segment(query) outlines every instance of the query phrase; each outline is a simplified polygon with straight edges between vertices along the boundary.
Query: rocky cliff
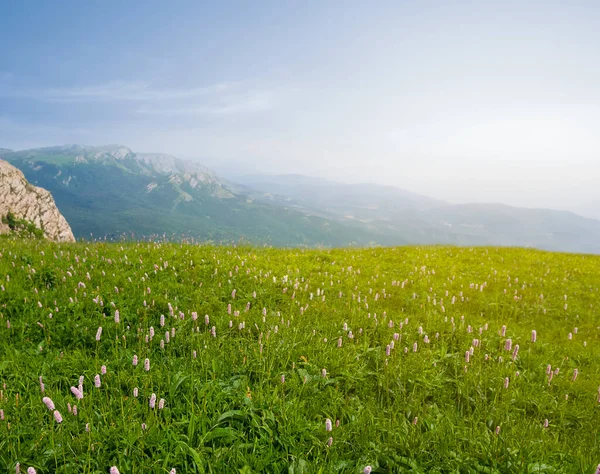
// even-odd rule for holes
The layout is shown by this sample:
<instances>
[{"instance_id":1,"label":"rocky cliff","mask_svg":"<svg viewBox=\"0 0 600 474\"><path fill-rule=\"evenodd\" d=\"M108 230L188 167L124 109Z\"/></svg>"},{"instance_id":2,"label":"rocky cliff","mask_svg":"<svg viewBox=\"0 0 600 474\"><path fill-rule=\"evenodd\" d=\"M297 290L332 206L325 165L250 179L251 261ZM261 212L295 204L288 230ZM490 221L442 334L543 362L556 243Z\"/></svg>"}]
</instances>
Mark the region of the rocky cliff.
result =
<instances>
[{"instance_id":1,"label":"rocky cliff","mask_svg":"<svg viewBox=\"0 0 600 474\"><path fill-rule=\"evenodd\" d=\"M18 219L27 221L34 224L38 229L42 229L46 238L61 242L74 242L75 238L67 221L57 208L52 195L47 190L34 186L27 182L22 172L5 161L0 160L0 216L5 217L10 212ZM5 233L9 231L8 225L0 222L0 233Z\"/></svg>"}]
</instances>

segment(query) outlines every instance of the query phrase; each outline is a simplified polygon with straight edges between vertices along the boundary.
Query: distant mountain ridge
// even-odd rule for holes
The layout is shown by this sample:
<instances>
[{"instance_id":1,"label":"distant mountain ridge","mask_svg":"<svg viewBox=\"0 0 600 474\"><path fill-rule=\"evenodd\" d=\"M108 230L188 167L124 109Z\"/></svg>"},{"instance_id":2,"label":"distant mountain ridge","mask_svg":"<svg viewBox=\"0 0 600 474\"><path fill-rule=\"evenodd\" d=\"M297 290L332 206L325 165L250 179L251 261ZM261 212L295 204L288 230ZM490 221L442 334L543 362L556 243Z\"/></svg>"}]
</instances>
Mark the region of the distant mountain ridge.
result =
<instances>
[{"instance_id":1,"label":"distant mountain ridge","mask_svg":"<svg viewBox=\"0 0 600 474\"><path fill-rule=\"evenodd\" d=\"M550 250L575 252L600 253L600 221L579 216L571 212L545 209L527 209L492 203L480 204L451 204L394 187L368 184L345 184L299 175L247 175L237 177L239 183L247 187L254 199L297 208L343 223L359 222L384 241L393 240L397 236L412 244L500 245L506 246L532 247Z\"/></svg>"},{"instance_id":2,"label":"distant mountain ridge","mask_svg":"<svg viewBox=\"0 0 600 474\"><path fill-rule=\"evenodd\" d=\"M519 246L573 252L600 253L600 222L567 212L539 209L524 209L496 204L474 204L454 205L394 187L369 184L346 184L298 175L271 176L256 174L236 177L234 184L198 163L159 153L137 153L122 145L92 146L66 145L18 151L0 150L0 157L21 169L29 181L50 191L70 224L76 237L152 237L163 236L229 242L241 239L258 244L266 243L281 246L315 246L435 244Z\"/></svg>"},{"instance_id":3,"label":"distant mountain ridge","mask_svg":"<svg viewBox=\"0 0 600 474\"><path fill-rule=\"evenodd\" d=\"M348 234L344 226L333 221L267 203L255 202L235 185L219 178L209 169L197 163L158 153L135 153L127 147L115 145L97 147L76 145L66 145L28 150L0 152L0 157L22 170L28 180L51 191L58 205L70 223L77 237L138 237L161 236L230 242L242 239L256 243L267 243L275 245L344 245L355 243L363 245L372 243L372 236L365 230L358 229Z\"/></svg>"}]
</instances>

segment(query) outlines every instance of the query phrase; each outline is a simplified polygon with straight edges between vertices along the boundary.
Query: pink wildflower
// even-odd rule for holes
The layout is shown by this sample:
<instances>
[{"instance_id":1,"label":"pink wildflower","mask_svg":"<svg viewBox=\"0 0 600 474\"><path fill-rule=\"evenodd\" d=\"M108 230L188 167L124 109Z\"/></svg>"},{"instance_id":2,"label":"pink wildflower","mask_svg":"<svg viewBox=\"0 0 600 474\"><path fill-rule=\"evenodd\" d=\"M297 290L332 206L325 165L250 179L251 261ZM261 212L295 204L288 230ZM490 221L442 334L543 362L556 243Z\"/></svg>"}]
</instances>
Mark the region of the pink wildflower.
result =
<instances>
[{"instance_id":1,"label":"pink wildflower","mask_svg":"<svg viewBox=\"0 0 600 474\"><path fill-rule=\"evenodd\" d=\"M58 411L59 410L54 410L53 414L54 416L55 421L58 423L62 423L63 419L61 415Z\"/></svg>"},{"instance_id":2,"label":"pink wildflower","mask_svg":"<svg viewBox=\"0 0 600 474\"><path fill-rule=\"evenodd\" d=\"M79 389L73 386L72 385L71 389L70 389L73 394L79 400L83 398L83 395Z\"/></svg>"},{"instance_id":3,"label":"pink wildflower","mask_svg":"<svg viewBox=\"0 0 600 474\"><path fill-rule=\"evenodd\" d=\"M102 327L99 327L96 334L96 341L100 341L102 333Z\"/></svg>"},{"instance_id":4,"label":"pink wildflower","mask_svg":"<svg viewBox=\"0 0 600 474\"><path fill-rule=\"evenodd\" d=\"M48 397L43 397L42 401L50 411L54 410L55 408L55 406L52 400Z\"/></svg>"}]
</instances>

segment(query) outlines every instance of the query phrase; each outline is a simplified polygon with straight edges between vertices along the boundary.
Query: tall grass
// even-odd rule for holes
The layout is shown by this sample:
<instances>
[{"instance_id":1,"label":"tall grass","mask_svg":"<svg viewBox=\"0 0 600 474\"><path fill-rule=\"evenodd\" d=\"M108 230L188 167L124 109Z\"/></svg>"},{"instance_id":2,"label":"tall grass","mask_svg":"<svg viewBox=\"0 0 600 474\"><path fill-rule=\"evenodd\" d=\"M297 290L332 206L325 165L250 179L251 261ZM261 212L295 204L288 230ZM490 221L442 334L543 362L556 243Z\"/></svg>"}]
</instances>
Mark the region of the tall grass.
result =
<instances>
[{"instance_id":1,"label":"tall grass","mask_svg":"<svg viewBox=\"0 0 600 474\"><path fill-rule=\"evenodd\" d=\"M33 466L39 473L108 472L113 465L122 473L219 473L224 472L361 473L370 465L373 473L398 472L577 472L594 473L600 460L600 327L599 315L600 257L556 254L521 249L418 247L353 250L285 250L157 244L62 244L4 239L0 241L0 448L0 465L8 472ZM59 424L41 399L49 396L63 420ZM83 375L83 399L73 395Z\"/></svg>"}]
</instances>

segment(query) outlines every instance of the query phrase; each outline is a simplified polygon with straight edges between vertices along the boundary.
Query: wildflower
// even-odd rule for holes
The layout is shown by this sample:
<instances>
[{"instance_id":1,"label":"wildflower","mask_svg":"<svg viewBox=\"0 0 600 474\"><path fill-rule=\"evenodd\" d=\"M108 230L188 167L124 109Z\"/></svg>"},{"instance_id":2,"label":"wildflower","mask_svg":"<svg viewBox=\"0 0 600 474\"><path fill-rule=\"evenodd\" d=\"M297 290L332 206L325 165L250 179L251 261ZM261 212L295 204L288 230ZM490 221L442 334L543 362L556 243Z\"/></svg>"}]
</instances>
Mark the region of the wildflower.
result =
<instances>
[{"instance_id":1,"label":"wildflower","mask_svg":"<svg viewBox=\"0 0 600 474\"><path fill-rule=\"evenodd\" d=\"M160 411L161 410L164 409L165 403L165 399L161 398L159 401L158 407Z\"/></svg>"},{"instance_id":2,"label":"wildflower","mask_svg":"<svg viewBox=\"0 0 600 474\"><path fill-rule=\"evenodd\" d=\"M94 380L94 384L96 388L100 388L101 384L100 374L96 374Z\"/></svg>"},{"instance_id":3,"label":"wildflower","mask_svg":"<svg viewBox=\"0 0 600 474\"><path fill-rule=\"evenodd\" d=\"M133 357L132 363L134 367L138 365L138 357L139 356L135 355Z\"/></svg>"},{"instance_id":4,"label":"wildflower","mask_svg":"<svg viewBox=\"0 0 600 474\"><path fill-rule=\"evenodd\" d=\"M99 327L96 334L96 341L100 341L102 333L102 327Z\"/></svg>"},{"instance_id":5,"label":"wildflower","mask_svg":"<svg viewBox=\"0 0 600 474\"><path fill-rule=\"evenodd\" d=\"M63 419L61 415L58 411L59 410L54 410L53 414L55 419L57 423L62 423Z\"/></svg>"},{"instance_id":6,"label":"wildflower","mask_svg":"<svg viewBox=\"0 0 600 474\"><path fill-rule=\"evenodd\" d=\"M133 395L136 399L138 396L138 387L135 387L133 390Z\"/></svg>"},{"instance_id":7,"label":"wildflower","mask_svg":"<svg viewBox=\"0 0 600 474\"><path fill-rule=\"evenodd\" d=\"M148 429L147 428L146 424L144 423L141 424L141 429L144 430Z\"/></svg>"},{"instance_id":8,"label":"wildflower","mask_svg":"<svg viewBox=\"0 0 600 474\"><path fill-rule=\"evenodd\" d=\"M327 376L327 371L324 367L321 372L321 376L324 378L328 377Z\"/></svg>"},{"instance_id":9,"label":"wildflower","mask_svg":"<svg viewBox=\"0 0 600 474\"><path fill-rule=\"evenodd\" d=\"M150 369L150 361L147 357L144 362L144 368L147 373Z\"/></svg>"},{"instance_id":10,"label":"wildflower","mask_svg":"<svg viewBox=\"0 0 600 474\"><path fill-rule=\"evenodd\" d=\"M45 389L44 382L43 384L42 376L40 376L39 379L40 388L42 393L44 393Z\"/></svg>"},{"instance_id":11,"label":"wildflower","mask_svg":"<svg viewBox=\"0 0 600 474\"><path fill-rule=\"evenodd\" d=\"M331 447L333 442L333 438L331 437L330 436L327 442L327 446L330 447Z\"/></svg>"},{"instance_id":12,"label":"wildflower","mask_svg":"<svg viewBox=\"0 0 600 474\"><path fill-rule=\"evenodd\" d=\"M388 356L389 357L391 353L391 346L388 344L386 347L386 356Z\"/></svg>"},{"instance_id":13,"label":"wildflower","mask_svg":"<svg viewBox=\"0 0 600 474\"><path fill-rule=\"evenodd\" d=\"M101 367L101 371L102 375L105 375L107 373L107 369L105 365L102 365Z\"/></svg>"},{"instance_id":14,"label":"wildflower","mask_svg":"<svg viewBox=\"0 0 600 474\"><path fill-rule=\"evenodd\" d=\"M418 347L417 342L414 342L413 345L413 352L417 352Z\"/></svg>"},{"instance_id":15,"label":"wildflower","mask_svg":"<svg viewBox=\"0 0 600 474\"><path fill-rule=\"evenodd\" d=\"M544 428L548 428L549 424L549 423L548 419L545 419L543 425Z\"/></svg>"},{"instance_id":16,"label":"wildflower","mask_svg":"<svg viewBox=\"0 0 600 474\"><path fill-rule=\"evenodd\" d=\"M499 435L500 431L500 426L496 426L495 433L497 435Z\"/></svg>"},{"instance_id":17,"label":"wildflower","mask_svg":"<svg viewBox=\"0 0 600 474\"><path fill-rule=\"evenodd\" d=\"M576 367L573 372L573 376L572 381L574 382L577 378L578 374L578 370Z\"/></svg>"},{"instance_id":18,"label":"wildflower","mask_svg":"<svg viewBox=\"0 0 600 474\"><path fill-rule=\"evenodd\" d=\"M55 406L52 400L48 397L43 397L42 401L50 411L54 410L55 408Z\"/></svg>"},{"instance_id":19,"label":"wildflower","mask_svg":"<svg viewBox=\"0 0 600 474\"><path fill-rule=\"evenodd\" d=\"M505 350L507 351L511 351L512 349L512 341L511 339L507 339L505 342Z\"/></svg>"},{"instance_id":20,"label":"wildflower","mask_svg":"<svg viewBox=\"0 0 600 474\"><path fill-rule=\"evenodd\" d=\"M507 376L504 380L504 388L507 389L508 389L509 383L509 379Z\"/></svg>"},{"instance_id":21,"label":"wildflower","mask_svg":"<svg viewBox=\"0 0 600 474\"><path fill-rule=\"evenodd\" d=\"M174 468L170 470L170 474L176 474L176 469Z\"/></svg>"},{"instance_id":22,"label":"wildflower","mask_svg":"<svg viewBox=\"0 0 600 474\"><path fill-rule=\"evenodd\" d=\"M468 363L469 363L470 359L470 355L471 355L470 351L466 351L465 356L465 362Z\"/></svg>"},{"instance_id":23,"label":"wildflower","mask_svg":"<svg viewBox=\"0 0 600 474\"><path fill-rule=\"evenodd\" d=\"M372 470L372 467L370 466L366 466L363 471L363 474L371 474Z\"/></svg>"},{"instance_id":24,"label":"wildflower","mask_svg":"<svg viewBox=\"0 0 600 474\"><path fill-rule=\"evenodd\" d=\"M114 319L116 324L117 322L117 325L120 321L120 315L119 310L115 310Z\"/></svg>"},{"instance_id":25,"label":"wildflower","mask_svg":"<svg viewBox=\"0 0 600 474\"><path fill-rule=\"evenodd\" d=\"M281 383L281 384L285 384L285 376L286 375L282 374L280 379Z\"/></svg>"},{"instance_id":26,"label":"wildflower","mask_svg":"<svg viewBox=\"0 0 600 474\"><path fill-rule=\"evenodd\" d=\"M537 334L536 330L532 330L531 335L531 342L534 343L535 343L537 338Z\"/></svg>"},{"instance_id":27,"label":"wildflower","mask_svg":"<svg viewBox=\"0 0 600 474\"><path fill-rule=\"evenodd\" d=\"M156 396L153 392L152 394L149 401L149 406L152 410L153 409L155 408L156 400L157 397Z\"/></svg>"},{"instance_id":28,"label":"wildflower","mask_svg":"<svg viewBox=\"0 0 600 474\"><path fill-rule=\"evenodd\" d=\"M72 386L71 389L70 389L73 394L79 400L83 398L83 395L81 391L77 388Z\"/></svg>"},{"instance_id":29,"label":"wildflower","mask_svg":"<svg viewBox=\"0 0 600 474\"><path fill-rule=\"evenodd\" d=\"M75 404L72 409L72 412L74 416L77 416L78 412L77 406Z\"/></svg>"},{"instance_id":30,"label":"wildflower","mask_svg":"<svg viewBox=\"0 0 600 474\"><path fill-rule=\"evenodd\" d=\"M85 430L86 432L90 432L90 427L89 423L86 423Z\"/></svg>"},{"instance_id":31,"label":"wildflower","mask_svg":"<svg viewBox=\"0 0 600 474\"><path fill-rule=\"evenodd\" d=\"M342 347L342 338L340 337L338 338L337 347L340 348Z\"/></svg>"},{"instance_id":32,"label":"wildflower","mask_svg":"<svg viewBox=\"0 0 600 474\"><path fill-rule=\"evenodd\" d=\"M414 417L413 421L412 422L413 425L417 425L418 421L418 417Z\"/></svg>"},{"instance_id":33,"label":"wildflower","mask_svg":"<svg viewBox=\"0 0 600 474\"><path fill-rule=\"evenodd\" d=\"M549 375L550 375L551 372L552 374L552 368L550 364L548 364L546 370L546 374Z\"/></svg>"},{"instance_id":34,"label":"wildflower","mask_svg":"<svg viewBox=\"0 0 600 474\"><path fill-rule=\"evenodd\" d=\"M332 430L332 422L328 417L325 422L325 428L327 432L331 432Z\"/></svg>"},{"instance_id":35,"label":"wildflower","mask_svg":"<svg viewBox=\"0 0 600 474\"><path fill-rule=\"evenodd\" d=\"M32 467L29 467L27 470L27 474L36 474L36 470Z\"/></svg>"},{"instance_id":36,"label":"wildflower","mask_svg":"<svg viewBox=\"0 0 600 474\"><path fill-rule=\"evenodd\" d=\"M120 474L118 468L116 466L112 466L110 469L110 474Z\"/></svg>"},{"instance_id":37,"label":"wildflower","mask_svg":"<svg viewBox=\"0 0 600 474\"><path fill-rule=\"evenodd\" d=\"M512 356L512 360L515 361L517 357L519 349L519 344L515 345Z\"/></svg>"}]
</instances>

